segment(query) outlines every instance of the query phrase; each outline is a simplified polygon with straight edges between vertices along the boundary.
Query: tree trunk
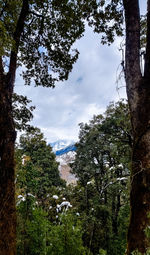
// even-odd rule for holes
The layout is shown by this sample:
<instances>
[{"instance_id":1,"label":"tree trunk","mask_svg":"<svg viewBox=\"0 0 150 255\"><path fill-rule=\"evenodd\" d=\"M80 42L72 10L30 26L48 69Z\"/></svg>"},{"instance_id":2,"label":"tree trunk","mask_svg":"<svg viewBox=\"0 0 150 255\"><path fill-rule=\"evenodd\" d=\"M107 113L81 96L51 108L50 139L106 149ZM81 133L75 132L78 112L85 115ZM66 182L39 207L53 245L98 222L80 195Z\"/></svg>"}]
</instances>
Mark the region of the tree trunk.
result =
<instances>
[{"instance_id":1,"label":"tree trunk","mask_svg":"<svg viewBox=\"0 0 150 255\"><path fill-rule=\"evenodd\" d=\"M142 254L146 254L146 249L150 247L150 243L148 239L145 234L145 230L150 224L150 186L149 188L150 182L150 88L149 86L150 82L143 77L140 82L139 87L138 101L135 113L131 111L131 117L136 120L132 124L134 125L134 129L133 136L134 136L132 152L132 165L131 182L130 205L131 206L130 223L128 233L128 254L137 249Z\"/></svg>"},{"instance_id":2,"label":"tree trunk","mask_svg":"<svg viewBox=\"0 0 150 255\"><path fill-rule=\"evenodd\" d=\"M12 94L11 90L8 89L7 76L4 75L1 67L0 74L0 206L1 204L0 211L0 255L14 255L16 252L16 221L15 198L15 184L14 163L14 146L16 135L12 115L12 104L11 102Z\"/></svg>"},{"instance_id":3,"label":"tree trunk","mask_svg":"<svg viewBox=\"0 0 150 255\"><path fill-rule=\"evenodd\" d=\"M114 194L112 197L112 229L115 236L119 235L118 234L118 216L121 205L120 202L120 195Z\"/></svg>"},{"instance_id":4,"label":"tree trunk","mask_svg":"<svg viewBox=\"0 0 150 255\"><path fill-rule=\"evenodd\" d=\"M16 220L15 197L15 182L14 159L14 150L16 135L13 118L12 107L12 97L15 79L16 70L17 66L17 56L22 32L23 32L25 20L28 14L29 8L29 0L22 0L22 6L18 20L16 24L16 28L13 37L15 48L13 44L12 50L10 54L9 70L6 76L4 73L4 69L2 60L2 56L0 56L0 206L1 204L0 213L0 255L16 255Z\"/></svg>"},{"instance_id":5,"label":"tree trunk","mask_svg":"<svg viewBox=\"0 0 150 255\"><path fill-rule=\"evenodd\" d=\"M132 160L132 164L131 187L131 191L130 198L131 210L130 223L128 233L128 253L126 254L131 254L132 251L137 250L143 254L146 254L146 250L150 245L149 241L145 234L145 230L150 224L150 220L149 216L150 212L150 159L150 130L148 130L139 138L138 142L135 142L134 144Z\"/></svg>"},{"instance_id":6,"label":"tree trunk","mask_svg":"<svg viewBox=\"0 0 150 255\"><path fill-rule=\"evenodd\" d=\"M138 251L142 253L140 254L145 254L147 249L150 245L149 241L145 234L145 230L150 224L150 187L149 189L150 181L150 70L148 66L150 62L148 57L146 62L147 64L145 68L146 71L142 77L140 66L140 24L139 5L138 0L123 0L125 10L126 32L126 40L125 73L128 100L129 104L133 136L132 161L131 183L130 202L131 211L130 216L130 222L128 232L128 239L127 254L131 255L132 251ZM147 48L150 43L147 36Z\"/></svg>"}]
</instances>

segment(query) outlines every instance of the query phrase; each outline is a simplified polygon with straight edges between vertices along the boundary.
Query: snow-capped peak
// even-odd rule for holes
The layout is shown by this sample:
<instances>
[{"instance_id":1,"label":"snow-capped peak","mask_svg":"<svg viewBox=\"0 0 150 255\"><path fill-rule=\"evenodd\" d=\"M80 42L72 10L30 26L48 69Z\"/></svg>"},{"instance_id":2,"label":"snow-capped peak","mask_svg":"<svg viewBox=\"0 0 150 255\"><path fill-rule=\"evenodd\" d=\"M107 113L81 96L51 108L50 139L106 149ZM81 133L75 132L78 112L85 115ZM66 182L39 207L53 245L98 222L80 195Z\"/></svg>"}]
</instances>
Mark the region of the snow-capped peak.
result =
<instances>
[{"instance_id":1,"label":"snow-capped peak","mask_svg":"<svg viewBox=\"0 0 150 255\"><path fill-rule=\"evenodd\" d=\"M53 152L55 152L65 148L69 146L70 145L74 144L75 142L72 140L58 140L58 141L51 143L50 144L53 150Z\"/></svg>"}]
</instances>

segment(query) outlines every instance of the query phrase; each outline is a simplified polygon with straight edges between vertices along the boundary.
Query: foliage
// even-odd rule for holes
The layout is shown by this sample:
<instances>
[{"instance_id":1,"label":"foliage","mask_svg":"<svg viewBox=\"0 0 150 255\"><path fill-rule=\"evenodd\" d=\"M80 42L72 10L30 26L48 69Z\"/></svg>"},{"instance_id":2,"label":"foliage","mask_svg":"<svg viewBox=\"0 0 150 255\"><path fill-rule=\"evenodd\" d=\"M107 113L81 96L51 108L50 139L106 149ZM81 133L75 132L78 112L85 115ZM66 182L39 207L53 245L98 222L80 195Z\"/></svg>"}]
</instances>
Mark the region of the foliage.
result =
<instances>
[{"instance_id":1,"label":"foliage","mask_svg":"<svg viewBox=\"0 0 150 255\"><path fill-rule=\"evenodd\" d=\"M78 208L78 212L81 213L83 227L85 230L83 236L84 243L89 247L94 254L98 253L100 247L105 250L107 250L107 254L124 254L126 243L126 234L129 212L129 196L128 191L130 160L130 147L132 144L132 137L129 119L128 107L126 103L121 101L115 104L111 103L107 109L104 115L94 116L89 124L80 124L80 130L79 141L77 145L77 151L75 162L71 164L73 173L77 176L79 183L78 191L76 190L78 198L77 200ZM83 202L78 203L79 200Z\"/></svg>"},{"instance_id":2,"label":"foliage","mask_svg":"<svg viewBox=\"0 0 150 255\"><path fill-rule=\"evenodd\" d=\"M46 213L39 207L36 204L35 198L31 197L33 196L27 196L25 200L20 202L17 207L17 217L18 221L17 236L17 254L20 255L28 254L29 255L44 255L46 251L46 241L49 225L49 223L46 217Z\"/></svg>"},{"instance_id":3,"label":"foliage","mask_svg":"<svg viewBox=\"0 0 150 255\"><path fill-rule=\"evenodd\" d=\"M66 1L64 0L60 2L55 0L50 0L39 1L35 0L29 1L14 0L8 1L6 0L0 3L0 20L1 36L2 40L0 40L1 50L0 55L3 56L3 62L6 73L12 50L18 54L18 64L24 64L26 71L22 72L25 79L26 84L30 84L31 79L34 79L36 85L48 86L54 86L55 81L67 79L69 73L72 69L72 65L76 62L78 56L78 52L76 49L72 50L73 43L82 36L84 29L84 24L81 17L81 10L75 1ZM22 31L18 30L22 27ZM52 73L56 73L53 77ZM22 26L22 21L25 24Z\"/></svg>"},{"instance_id":4,"label":"foliage","mask_svg":"<svg viewBox=\"0 0 150 255\"><path fill-rule=\"evenodd\" d=\"M115 104L111 103L103 115L94 116L89 124L80 124L80 139L77 145L77 152L75 161L72 165L72 170L78 178L78 182L76 186L65 186L60 179L58 171L58 164L55 160L55 156L52 152L51 147L47 145L42 133L37 128L21 136L19 145L16 152L17 172L17 200L18 222L18 254L36 254L59 254L57 255L94 254L123 255L126 247L126 233L129 217L129 196L128 192L129 186L129 157L130 145L132 145L132 137L128 115L128 107L125 102L121 101Z\"/></svg>"},{"instance_id":5,"label":"foliage","mask_svg":"<svg viewBox=\"0 0 150 255\"><path fill-rule=\"evenodd\" d=\"M20 0L12 0L8 1L4 0L5 1L0 1L0 55L2 56L6 55L7 56L9 55L10 51L14 46L13 35L15 31L15 28L17 24L17 21L21 8L22 1Z\"/></svg>"},{"instance_id":6,"label":"foliage","mask_svg":"<svg viewBox=\"0 0 150 255\"><path fill-rule=\"evenodd\" d=\"M33 116L33 111L35 108L35 106L30 106L28 105L32 102L26 96L18 95L15 93L14 92L12 100L13 106L13 113L15 124L15 128L20 131L26 130L27 131L31 131L29 130L34 128L32 126L27 123L32 120Z\"/></svg>"},{"instance_id":7,"label":"foliage","mask_svg":"<svg viewBox=\"0 0 150 255\"><path fill-rule=\"evenodd\" d=\"M128 168L128 163L129 153L130 148L129 147L132 143L132 138L131 131L129 127L130 125L128 112L126 106L123 102L119 102L118 105L110 104L104 116L100 115L94 117L90 124L80 124L80 132L79 137L80 141L77 145L77 153L76 160L73 166L73 171L77 176L83 184L88 182L92 177L96 183L99 175L103 175L106 173L105 169L110 168L119 168L115 170L116 174L116 177L120 177L119 174L122 174L120 168L122 168L121 163L123 164L123 169ZM120 159L120 155L125 156Z\"/></svg>"},{"instance_id":8,"label":"foliage","mask_svg":"<svg viewBox=\"0 0 150 255\"><path fill-rule=\"evenodd\" d=\"M106 255L107 254L105 250L101 249L99 251L99 255Z\"/></svg>"},{"instance_id":9,"label":"foliage","mask_svg":"<svg viewBox=\"0 0 150 255\"><path fill-rule=\"evenodd\" d=\"M122 4L120 0L111 1L111 0L105 1L107 0L97 0L99 1L94 0L90 0L82 1L79 0L77 1L82 11L83 15L83 16L87 21L89 25L89 26L93 27L94 31L94 32L102 34L101 41L104 45L106 43L110 45L114 40L116 35L118 36L122 36L123 34L123 8Z\"/></svg>"},{"instance_id":10,"label":"foliage","mask_svg":"<svg viewBox=\"0 0 150 255\"><path fill-rule=\"evenodd\" d=\"M20 143L16 151L16 183L17 189L16 193L17 197L17 222L18 220L17 229L17 254L26 254L31 255L35 254L44 255L46 251L47 247L47 237L50 224L49 219L49 214L47 213L49 206L48 200L51 195L52 190L54 189L53 186L57 187L64 186L64 182L60 178L58 168L58 163L56 162L54 153L52 151L51 147L47 145L42 133L39 129L36 128L29 132L28 132L20 137Z\"/></svg>"},{"instance_id":11,"label":"foliage","mask_svg":"<svg viewBox=\"0 0 150 255\"><path fill-rule=\"evenodd\" d=\"M60 222L61 223L56 226L52 226L51 224L51 229L49 235L50 245L48 249L48 253L46 254L57 255L84 255L86 250L83 246L82 241L82 230L79 221L75 222L75 218L70 214L61 214Z\"/></svg>"},{"instance_id":12,"label":"foliage","mask_svg":"<svg viewBox=\"0 0 150 255\"><path fill-rule=\"evenodd\" d=\"M134 251L130 254L135 255L142 255L142 253L141 253L136 250L137 251ZM144 255L150 255L150 249L148 249Z\"/></svg>"},{"instance_id":13,"label":"foliage","mask_svg":"<svg viewBox=\"0 0 150 255\"><path fill-rule=\"evenodd\" d=\"M57 186L64 185L64 182L60 179L58 167L58 164L55 159L55 156L50 145L47 145L42 133L37 127L35 129L25 134L20 137L20 143L16 153L17 161L18 162L17 167L17 185L22 192L29 192L37 196L39 200L44 201L49 191L52 186Z\"/></svg>"},{"instance_id":14,"label":"foliage","mask_svg":"<svg viewBox=\"0 0 150 255\"><path fill-rule=\"evenodd\" d=\"M17 200L18 229L17 248L17 254L19 255L26 254L30 255L37 254L45 254L70 255L87 254L88 248L83 247L82 238L82 231L81 224L79 220L75 215L68 212L65 201L60 197L56 195L49 194L49 198L51 196L50 205L51 206L47 205L47 212L41 208L35 197L30 193L25 196L19 196ZM58 208L62 210L58 211Z\"/></svg>"}]
</instances>

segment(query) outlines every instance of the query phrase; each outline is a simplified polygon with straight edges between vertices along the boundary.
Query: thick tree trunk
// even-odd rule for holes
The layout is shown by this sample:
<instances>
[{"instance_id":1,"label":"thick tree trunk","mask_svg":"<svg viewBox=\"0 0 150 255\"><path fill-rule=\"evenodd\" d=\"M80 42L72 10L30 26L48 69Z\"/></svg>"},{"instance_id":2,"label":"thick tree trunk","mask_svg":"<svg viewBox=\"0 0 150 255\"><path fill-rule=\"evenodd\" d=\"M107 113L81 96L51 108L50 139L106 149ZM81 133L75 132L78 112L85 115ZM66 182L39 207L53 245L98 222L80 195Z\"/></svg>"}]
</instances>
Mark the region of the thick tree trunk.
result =
<instances>
[{"instance_id":1,"label":"thick tree trunk","mask_svg":"<svg viewBox=\"0 0 150 255\"><path fill-rule=\"evenodd\" d=\"M16 136L14 126L12 115L12 109L11 102L12 92L8 88L7 78L3 73L1 67L0 78L0 206L0 255L14 255L16 251L16 221L15 198L15 189L14 158L14 145Z\"/></svg>"},{"instance_id":2,"label":"thick tree trunk","mask_svg":"<svg viewBox=\"0 0 150 255\"><path fill-rule=\"evenodd\" d=\"M149 218L150 210L150 80L150 76L147 71L142 78L140 67L140 24L139 5L138 0L124 0L123 3L124 3L126 24L126 55L125 76L127 89L127 93L130 110L131 120L133 135L132 162L131 182L130 205L131 209L130 218L130 222L128 232L128 239L127 254L131 255L132 251L138 250L142 254L146 254L146 250L150 245L149 241L145 234L145 230L150 224L150 216ZM146 70L150 70L147 64L145 70ZM150 63L148 57L146 63Z\"/></svg>"},{"instance_id":3,"label":"thick tree trunk","mask_svg":"<svg viewBox=\"0 0 150 255\"><path fill-rule=\"evenodd\" d=\"M150 130L147 130L134 144L132 160L132 164L131 187L131 193L130 197L131 211L130 222L128 234L128 253L126 254L131 254L132 251L137 250L143 254L146 254L146 250L150 245L149 241L145 234L145 230L150 224L150 220L149 216L150 212Z\"/></svg>"},{"instance_id":4,"label":"thick tree trunk","mask_svg":"<svg viewBox=\"0 0 150 255\"><path fill-rule=\"evenodd\" d=\"M15 79L15 75L17 66L17 56L20 42L20 38L24 28L24 23L29 11L29 5L28 0L22 0L22 6L21 11L17 21L16 28L14 33L13 38L15 45L10 53L10 57L9 70L6 76L4 73L2 58L0 55L0 207L0 255L16 255L16 220L15 197L15 182L14 159L14 149L16 134L13 120L12 107L12 97Z\"/></svg>"},{"instance_id":5,"label":"thick tree trunk","mask_svg":"<svg viewBox=\"0 0 150 255\"><path fill-rule=\"evenodd\" d=\"M136 121L137 128L134 134L134 143L132 153L132 162L131 185L131 192L130 199L131 209L130 224L128 234L128 254L137 249L139 251L143 254L145 254L147 249L150 245L149 241L145 234L145 230L150 224L150 220L149 216L150 212L150 186L149 188L150 182L150 128L149 124L150 118L150 89L147 82L143 79L141 83L141 89L139 89L139 100L137 108L138 117Z\"/></svg>"}]
</instances>

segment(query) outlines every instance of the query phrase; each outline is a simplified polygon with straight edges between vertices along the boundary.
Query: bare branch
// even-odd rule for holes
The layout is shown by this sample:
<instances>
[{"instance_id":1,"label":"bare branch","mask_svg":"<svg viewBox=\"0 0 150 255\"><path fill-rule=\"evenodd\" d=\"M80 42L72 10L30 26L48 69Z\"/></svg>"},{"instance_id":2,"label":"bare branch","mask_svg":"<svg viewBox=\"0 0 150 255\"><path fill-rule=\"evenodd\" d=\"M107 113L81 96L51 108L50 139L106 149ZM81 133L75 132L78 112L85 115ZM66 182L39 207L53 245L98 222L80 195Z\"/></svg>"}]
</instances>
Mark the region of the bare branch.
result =
<instances>
[{"instance_id":1,"label":"bare branch","mask_svg":"<svg viewBox=\"0 0 150 255\"><path fill-rule=\"evenodd\" d=\"M33 11L28 12L38 17L44 18L45 16L41 14L39 14Z\"/></svg>"}]
</instances>

